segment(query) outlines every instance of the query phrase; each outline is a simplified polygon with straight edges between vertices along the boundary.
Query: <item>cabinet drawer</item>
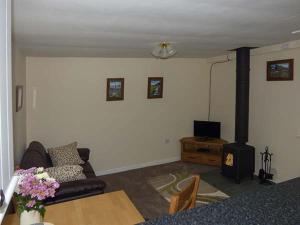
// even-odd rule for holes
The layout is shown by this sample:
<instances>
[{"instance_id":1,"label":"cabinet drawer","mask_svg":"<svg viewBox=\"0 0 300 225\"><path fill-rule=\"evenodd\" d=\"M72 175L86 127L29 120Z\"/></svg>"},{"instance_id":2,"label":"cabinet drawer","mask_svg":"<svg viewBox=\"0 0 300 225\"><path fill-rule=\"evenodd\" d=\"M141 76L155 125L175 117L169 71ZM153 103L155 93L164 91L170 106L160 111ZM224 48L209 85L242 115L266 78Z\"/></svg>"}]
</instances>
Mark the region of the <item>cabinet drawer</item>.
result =
<instances>
[{"instance_id":1,"label":"cabinet drawer","mask_svg":"<svg viewBox=\"0 0 300 225\"><path fill-rule=\"evenodd\" d=\"M183 161L190 162L198 163L208 165L216 166L220 166L221 164L221 156L205 154L197 153L182 153L181 158Z\"/></svg>"},{"instance_id":2,"label":"cabinet drawer","mask_svg":"<svg viewBox=\"0 0 300 225\"><path fill-rule=\"evenodd\" d=\"M196 162L201 162L202 157L200 156L202 155L190 153L183 153L182 155L182 159L183 161Z\"/></svg>"},{"instance_id":3,"label":"cabinet drawer","mask_svg":"<svg viewBox=\"0 0 300 225\"><path fill-rule=\"evenodd\" d=\"M202 143L198 143L196 144L186 143L182 145L182 150L188 152L195 152L200 149L209 149L211 152L216 153L221 153L222 151L223 146L221 145L209 143L205 143L206 142Z\"/></svg>"},{"instance_id":4,"label":"cabinet drawer","mask_svg":"<svg viewBox=\"0 0 300 225\"><path fill-rule=\"evenodd\" d=\"M206 143L202 142L204 143L197 143L196 147L199 148L209 148L212 146L210 144Z\"/></svg>"}]
</instances>

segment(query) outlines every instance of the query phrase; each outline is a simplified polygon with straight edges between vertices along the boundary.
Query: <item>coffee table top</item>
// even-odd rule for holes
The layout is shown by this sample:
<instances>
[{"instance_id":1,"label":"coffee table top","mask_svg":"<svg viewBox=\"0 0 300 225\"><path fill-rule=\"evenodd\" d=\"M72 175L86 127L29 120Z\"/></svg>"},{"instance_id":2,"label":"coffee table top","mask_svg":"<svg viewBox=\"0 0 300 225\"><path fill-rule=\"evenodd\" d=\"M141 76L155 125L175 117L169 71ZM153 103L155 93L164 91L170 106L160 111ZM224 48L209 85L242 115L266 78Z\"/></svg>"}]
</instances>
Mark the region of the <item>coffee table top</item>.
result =
<instances>
[{"instance_id":1,"label":"coffee table top","mask_svg":"<svg viewBox=\"0 0 300 225\"><path fill-rule=\"evenodd\" d=\"M89 197L66 202L48 206L46 208L45 222L49 222L55 225L102 225L131 225L139 223L144 221L142 216L135 207L128 197L123 190ZM4 220L3 225L19 225L19 218L17 214L13 214L7 216Z\"/></svg>"}]
</instances>

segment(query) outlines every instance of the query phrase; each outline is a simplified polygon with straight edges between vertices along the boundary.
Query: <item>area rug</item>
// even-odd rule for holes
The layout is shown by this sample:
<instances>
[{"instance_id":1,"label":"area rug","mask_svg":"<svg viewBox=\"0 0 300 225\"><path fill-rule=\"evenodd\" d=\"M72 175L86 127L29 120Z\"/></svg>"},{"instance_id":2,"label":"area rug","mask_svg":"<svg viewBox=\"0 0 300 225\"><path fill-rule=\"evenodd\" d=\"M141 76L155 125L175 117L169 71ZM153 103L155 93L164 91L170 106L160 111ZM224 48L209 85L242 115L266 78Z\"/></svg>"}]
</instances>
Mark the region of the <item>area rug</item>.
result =
<instances>
[{"instance_id":1,"label":"area rug","mask_svg":"<svg viewBox=\"0 0 300 225\"><path fill-rule=\"evenodd\" d=\"M189 172L185 171L180 171L182 172L172 173L151 178L148 181L155 189L157 191L169 202L172 195L173 195L179 192L187 186L191 180L192 176ZM198 191L197 196L196 205L197 207L205 205L216 202L222 201L230 197L229 196L206 182L200 178L200 182Z\"/></svg>"}]
</instances>

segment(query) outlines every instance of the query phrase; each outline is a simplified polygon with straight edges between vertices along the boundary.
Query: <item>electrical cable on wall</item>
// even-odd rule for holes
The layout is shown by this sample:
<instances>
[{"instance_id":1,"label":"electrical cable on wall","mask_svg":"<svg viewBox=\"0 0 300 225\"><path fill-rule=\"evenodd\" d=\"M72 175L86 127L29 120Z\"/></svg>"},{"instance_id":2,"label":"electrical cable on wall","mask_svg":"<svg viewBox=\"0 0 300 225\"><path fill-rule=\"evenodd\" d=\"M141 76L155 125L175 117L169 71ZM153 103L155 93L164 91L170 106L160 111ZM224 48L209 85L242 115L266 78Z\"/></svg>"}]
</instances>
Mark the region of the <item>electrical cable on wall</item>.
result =
<instances>
[{"instance_id":1,"label":"electrical cable on wall","mask_svg":"<svg viewBox=\"0 0 300 225\"><path fill-rule=\"evenodd\" d=\"M209 103L208 108L208 121L210 121L211 107L211 91L212 87L211 89L212 83L212 74L213 66L217 64L225 63L231 61L231 58L230 60L228 55L227 54L227 59L225 60L215 62L211 64L210 71L209 86L209 101L208 105Z\"/></svg>"}]
</instances>

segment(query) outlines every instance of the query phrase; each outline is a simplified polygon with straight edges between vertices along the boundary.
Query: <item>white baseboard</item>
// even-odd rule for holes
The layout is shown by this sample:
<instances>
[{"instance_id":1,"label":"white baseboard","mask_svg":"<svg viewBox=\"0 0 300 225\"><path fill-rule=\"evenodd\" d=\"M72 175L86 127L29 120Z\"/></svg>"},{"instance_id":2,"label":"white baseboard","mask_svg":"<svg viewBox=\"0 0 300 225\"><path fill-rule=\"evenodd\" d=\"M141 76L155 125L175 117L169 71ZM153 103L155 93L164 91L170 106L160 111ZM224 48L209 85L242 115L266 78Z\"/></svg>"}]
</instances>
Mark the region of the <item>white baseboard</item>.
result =
<instances>
[{"instance_id":1,"label":"white baseboard","mask_svg":"<svg viewBox=\"0 0 300 225\"><path fill-rule=\"evenodd\" d=\"M181 159L180 156L178 156L174 157L160 160L156 160L154 161L148 162L132 165L117 168L109 169L110 170L97 171L95 172L97 176L99 176L104 175L117 173L127 171L141 168L158 165L173 162L178 161Z\"/></svg>"}]
</instances>

